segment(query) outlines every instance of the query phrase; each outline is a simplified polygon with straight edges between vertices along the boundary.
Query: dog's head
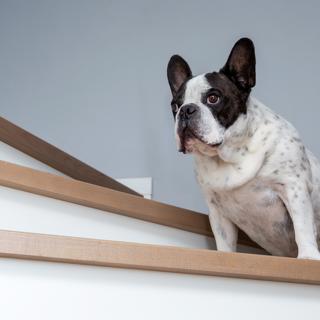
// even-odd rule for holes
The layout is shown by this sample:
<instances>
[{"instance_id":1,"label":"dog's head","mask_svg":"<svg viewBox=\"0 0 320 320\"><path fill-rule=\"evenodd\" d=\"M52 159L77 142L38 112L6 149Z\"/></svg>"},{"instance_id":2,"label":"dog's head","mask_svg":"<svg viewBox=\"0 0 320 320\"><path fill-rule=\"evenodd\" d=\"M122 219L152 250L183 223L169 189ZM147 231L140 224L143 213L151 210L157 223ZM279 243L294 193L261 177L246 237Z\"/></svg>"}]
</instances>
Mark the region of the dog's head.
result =
<instances>
[{"instance_id":1,"label":"dog's head","mask_svg":"<svg viewBox=\"0 0 320 320\"><path fill-rule=\"evenodd\" d=\"M186 61L181 57L177 55L172 56L168 64L167 71L167 75L173 98L171 104L173 113L175 120L175 131L179 151L186 153L198 152L210 155L215 154L217 149L224 141L224 136L226 131L237 119L242 114L246 114L246 102L252 88L255 84L255 55L253 42L249 39L243 37L234 46L224 67L218 72L212 72L196 76L192 76L192 72Z\"/></svg>"}]
</instances>

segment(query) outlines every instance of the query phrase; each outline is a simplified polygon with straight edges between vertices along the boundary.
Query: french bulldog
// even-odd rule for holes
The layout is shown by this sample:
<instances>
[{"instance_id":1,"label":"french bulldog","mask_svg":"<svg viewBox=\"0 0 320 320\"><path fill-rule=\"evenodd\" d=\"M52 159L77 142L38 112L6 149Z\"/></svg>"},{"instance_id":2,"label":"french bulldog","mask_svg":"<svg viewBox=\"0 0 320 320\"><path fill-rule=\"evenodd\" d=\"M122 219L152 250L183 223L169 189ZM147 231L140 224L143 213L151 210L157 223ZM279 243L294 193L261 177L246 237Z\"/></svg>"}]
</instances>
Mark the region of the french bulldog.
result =
<instances>
[{"instance_id":1,"label":"french bulldog","mask_svg":"<svg viewBox=\"0 0 320 320\"><path fill-rule=\"evenodd\" d=\"M236 252L238 229L242 230L254 241L272 255L294 257L320 260L319 246L320 216L320 166L318 160L303 144L296 129L290 123L249 94L256 83L255 70L256 62L254 44L249 38L243 38L235 43L224 66L218 71L193 76L190 68L186 61L179 55L172 56L167 66L167 75L172 94L171 106L175 122L175 133L178 150L184 153L193 155L195 159L195 170L198 182L204 194L209 210L209 217L218 251Z\"/></svg>"}]
</instances>

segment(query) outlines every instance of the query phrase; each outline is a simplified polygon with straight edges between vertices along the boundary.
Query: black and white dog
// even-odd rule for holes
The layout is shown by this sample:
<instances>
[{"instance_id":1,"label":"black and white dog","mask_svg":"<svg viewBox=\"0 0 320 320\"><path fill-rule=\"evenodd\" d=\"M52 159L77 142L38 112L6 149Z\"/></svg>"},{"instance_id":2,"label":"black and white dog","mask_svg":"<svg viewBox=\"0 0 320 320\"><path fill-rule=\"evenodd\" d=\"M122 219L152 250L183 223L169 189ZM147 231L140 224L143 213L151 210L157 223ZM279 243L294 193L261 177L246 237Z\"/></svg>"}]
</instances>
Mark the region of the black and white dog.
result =
<instances>
[{"instance_id":1,"label":"black and white dog","mask_svg":"<svg viewBox=\"0 0 320 320\"><path fill-rule=\"evenodd\" d=\"M320 243L320 164L311 152L304 147L295 128L283 118L276 114L250 95L251 88L255 86L255 58L254 45L250 39L242 38L234 46L224 67L218 72L211 72L193 77L187 62L178 55L172 56L168 64L167 75L173 98L171 104L175 122L175 132L179 151L194 154L197 179L202 189L209 207L209 217L219 251L236 251L238 227L242 230L253 240L270 253L274 255L314 259L320 259L318 244Z\"/></svg>"}]
</instances>

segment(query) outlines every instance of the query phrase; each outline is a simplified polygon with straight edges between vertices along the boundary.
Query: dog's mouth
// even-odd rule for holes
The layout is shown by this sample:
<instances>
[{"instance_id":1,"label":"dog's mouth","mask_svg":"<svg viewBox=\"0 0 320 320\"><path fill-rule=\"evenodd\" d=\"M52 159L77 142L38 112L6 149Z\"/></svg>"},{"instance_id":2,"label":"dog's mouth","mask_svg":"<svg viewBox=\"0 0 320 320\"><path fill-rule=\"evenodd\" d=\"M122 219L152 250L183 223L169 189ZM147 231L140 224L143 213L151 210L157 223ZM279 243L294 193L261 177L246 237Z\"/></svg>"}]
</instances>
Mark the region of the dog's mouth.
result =
<instances>
[{"instance_id":1,"label":"dog's mouth","mask_svg":"<svg viewBox=\"0 0 320 320\"><path fill-rule=\"evenodd\" d=\"M207 142L201 137L189 128L185 128L179 135L180 141L180 145L179 152L185 153L184 154L193 152L194 146L199 143L204 144L212 148L216 148L220 146L223 142L215 143L209 143Z\"/></svg>"}]
</instances>

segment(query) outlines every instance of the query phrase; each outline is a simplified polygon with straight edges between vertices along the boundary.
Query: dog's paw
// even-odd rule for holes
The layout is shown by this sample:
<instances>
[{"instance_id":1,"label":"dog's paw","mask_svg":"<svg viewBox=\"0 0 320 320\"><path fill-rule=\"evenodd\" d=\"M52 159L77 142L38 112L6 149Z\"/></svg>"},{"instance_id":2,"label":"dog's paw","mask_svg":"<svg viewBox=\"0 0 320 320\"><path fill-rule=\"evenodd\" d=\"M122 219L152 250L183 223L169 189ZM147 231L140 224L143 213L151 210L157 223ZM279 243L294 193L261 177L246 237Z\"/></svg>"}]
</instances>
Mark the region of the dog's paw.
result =
<instances>
[{"instance_id":1,"label":"dog's paw","mask_svg":"<svg viewBox=\"0 0 320 320\"><path fill-rule=\"evenodd\" d=\"M316 253L308 254L300 254L296 257L299 259L307 259L316 260L320 260L320 253L318 252L314 252Z\"/></svg>"}]
</instances>

